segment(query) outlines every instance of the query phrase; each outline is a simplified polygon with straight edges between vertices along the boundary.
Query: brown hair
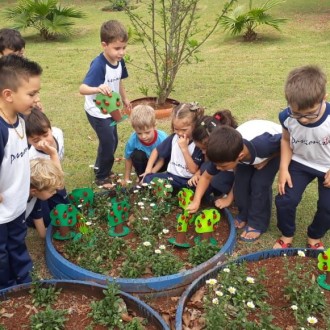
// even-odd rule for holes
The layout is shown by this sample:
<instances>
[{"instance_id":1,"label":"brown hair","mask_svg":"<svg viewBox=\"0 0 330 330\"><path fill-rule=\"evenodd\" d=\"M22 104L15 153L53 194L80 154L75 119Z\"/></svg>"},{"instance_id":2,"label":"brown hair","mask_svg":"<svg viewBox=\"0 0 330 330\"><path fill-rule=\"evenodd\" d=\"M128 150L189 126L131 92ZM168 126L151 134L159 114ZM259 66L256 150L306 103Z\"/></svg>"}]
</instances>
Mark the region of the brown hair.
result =
<instances>
[{"instance_id":1,"label":"brown hair","mask_svg":"<svg viewBox=\"0 0 330 330\"><path fill-rule=\"evenodd\" d=\"M15 52L20 51L25 48L25 41L22 37L19 31L18 31L14 29L6 28L2 28L4 29L0 29L0 54L1 52L2 54L5 49L9 49Z\"/></svg>"},{"instance_id":2,"label":"brown hair","mask_svg":"<svg viewBox=\"0 0 330 330\"><path fill-rule=\"evenodd\" d=\"M50 128L51 130L51 124L48 118L43 112L36 108L33 108L30 114L25 117L26 133L27 137L38 136L45 134Z\"/></svg>"},{"instance_id":3,"label":"brown hair","mask_svg":"<svg viewBox=\"0 0 330 330\"><path fill-rule=\"evenodd\" d=\"M108 21L103 23L100 30L100 36L101 42L105 42L107 44L111 43L118 40L122 42L127 42L128 40L128 34L125 28L119 21L115 20L110 20Z\"/></svg>"},{"instance_id":4,"label":"brown hair","mask_svg":"<svg viewBox=\"0 0 330 330\"><path fill-rule=\"evenodd\" d=\"M197 103L181 103L174 107L174 108L172 112L172 120L171 125L173 131L173 120L176 119L187 119L188 122L189 120L194 127L195 123L203 116L204 112L204 108L200 107Z\"/></svg>"},{"instance_id":5,"label":"brown hair","mask_svg":"<svg viewBox=\"0 0 330 330\"><path fill-rule=\"evenodd\" d=\"M288 103L291 107L295 107L297 111L309 109L315 106L315 104L321 102L324 98L326 94L326 87L327 79L325 73L317 66L310 65L293 69L289 74L285 86L285 96Z\"/></svg>"},{"instance_id":6,"label":"brown hair","mask_svg":"<svg viewBox=\"0 0 330 330\"><path fill-rule=\"evenodd\" d=\"M42 69L38 63L29 60L20 56L13 54L9 54L11 55L4 56L0 58L0 92L7 88L16 91L21 84L21 80L29 81L29 77L40 76L42 72Z\"/></svg>"},{"instance_id":7,"label":"brown hair","mask_svg":"<svg viewBox=\"0 0 330 330\"><path fill-rule=\"evenodd\" d=\"M206 140L215 128L221 125L227 125L232 127L236 129L238 125L236 119L232 115L230 110L220 110L215 113L211 116L204 116L199 120L197 121L194 129L192 135L193 140L197 142L202 142Z\"/></svg>"},{"instance_id":8,"label":"brown hair","mask_svg":"<svg viewBox=\"0 0 330 330\"><path fill-rule=\"evenodd\" d=\"M151 106L147 105L136 105L132 110L130 115L130 119L132 126L135 130L137 129L141 129L141 130L150 128L154 128L156 125L155 115L155 111Z\"/></svg>"},{"instance_id":9,"label":"brown hair","mask_svg":"<svg viewBox=\"0 0 330 330\"><path fill-rule=\"evenodd\" d=\"M217 163L231 162L237 160L244 147L242 135L234 128L226 125L220 126L214 129L210 135L206 154L208 159L212 162Z\"/></svg>"},{"instance_id":10,"label":"brown hair","mask_svg":"<svg viewBox=\"0 0 330 330\"><path fill-rule=\"evenodd\" d=\"M37 158L30 161L30 187L39 190L37 191L51 190L62 189L64 186L64 175L61 169L58 168L52 160L44 158Z\"/></svg>"}]
</instances>

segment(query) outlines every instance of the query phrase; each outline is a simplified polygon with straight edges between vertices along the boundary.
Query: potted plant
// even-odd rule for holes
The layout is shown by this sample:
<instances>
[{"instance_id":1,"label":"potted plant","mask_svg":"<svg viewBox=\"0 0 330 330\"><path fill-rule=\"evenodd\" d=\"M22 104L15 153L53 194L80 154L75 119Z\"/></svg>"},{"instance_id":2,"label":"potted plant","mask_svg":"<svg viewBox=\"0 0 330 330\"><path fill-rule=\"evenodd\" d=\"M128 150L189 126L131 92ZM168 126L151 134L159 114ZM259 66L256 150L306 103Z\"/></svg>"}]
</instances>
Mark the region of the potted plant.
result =
<instances>
[{"instance_id":1,"label":"potted plant","mask_svg":"<svg viewBox=\"0 0 330 330\"><path fill-rule=\"evenodd\" d=\"M228 11L232 5L237 0L230 0L226 2L223 7L222 12L216 19L212 26L207 27L203 30L198 23L199 16L198 11L198 5L201 0L152 0L148 2L147 9L148 15L141 16L134 10L130 8L126 8L126 12L134 29L134 33L142 44L148 59L145 69L154 77L155 81L157 98L155 109L159 105L163 105L166 101L173 90L176 77L180 69L184 64L188 64L199 61L197 54L199 49L211 35L215 30L221 19ZM148 88L142 87L144 94L148 94ZM197 40L197 35L201 39Z\"/></svg>"}]
</instances>

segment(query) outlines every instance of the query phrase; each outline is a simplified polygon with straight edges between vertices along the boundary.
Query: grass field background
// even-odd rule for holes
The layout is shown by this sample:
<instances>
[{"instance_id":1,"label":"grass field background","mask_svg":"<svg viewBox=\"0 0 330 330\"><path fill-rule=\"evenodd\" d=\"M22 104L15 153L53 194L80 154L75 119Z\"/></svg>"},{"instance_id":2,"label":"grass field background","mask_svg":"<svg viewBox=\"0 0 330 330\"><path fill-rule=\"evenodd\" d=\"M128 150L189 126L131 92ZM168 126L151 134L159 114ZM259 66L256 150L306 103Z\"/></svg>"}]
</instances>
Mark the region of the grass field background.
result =
<instances>
[{"instance_id":1,"label":"grass field background","mask_svg":"<svg viewBox=\"0 0 330 330\"><path fill-rule=\"evenodd\" d=\"M289 19L279 32L266 26L257 28L258 38L254 43L243 43L241 37L231 37L218 28L200 50L201 63L183 67L178 76L171 97L184 102L196 101L206 107L207 114L211 114L220 109L226 108L231 110L240 123L252 119L266 119L278 122L278 113L286 104L283 91L284 83L288 72L295 67L308 64L317 64L330 76L330 0L289 0L282 5L274 8L271 13L275 16ZM74 5L86 14L86 18L77 20L74 28L75 34L71 39L48 42L42 41L34 30L21 31L26 41L26 56L40 63L44 70L42 81L41 99L46 112L54 126L60 127L64 131L65 139L65 159L63 165L66 176L66 186L69 191L73 188L90 185L92 177L89 166L94 162L97 146L97 139L87 120L83 107L84 99L79 93L78 89L88 69L91 60L101 52L99 37L99 27L105 20L118 19L129 27L129 21L124 12L106 12L101 10L110 3L106 1L84 1L72 0L60 2L64 5ZM146 57L141 45L129 43L127 52L133 60L134 65L128 65L129 77L125 82L128 96L132 100L142 96L139 90L142 81L152 91L155 86L153 76L136 67L144 68ZM294 246L306 246L306 229L314 214L317 200L316 183L313 182L305 193L297 214L297 231L294 241ZM238 243L238 254L272 247L279 234L276 228L275 209L270 228L256 243ZM211 23L222 9L223 0L201 0L199 5L200 23ZM118 125L120 141L116 157L122 157L124 146L132 130L128 121ZM157 127L170 132L170 120L160 120ZM0 1L0 16L4 8L14 5L15 1ZM140 3L136 10L146 16L146 4ZM113 169L117 172L123 172L123 163L116 163ZM1 27L9 27L11 23L2 18L0 23ZM34 232L29 232L30 245L35 245ZM328 233L323 241L329 247L330 237ZM255 0L254 4L260 4L264 1ZM247 5L249 1L238 1Z\"/></svg>"}]
</instances>

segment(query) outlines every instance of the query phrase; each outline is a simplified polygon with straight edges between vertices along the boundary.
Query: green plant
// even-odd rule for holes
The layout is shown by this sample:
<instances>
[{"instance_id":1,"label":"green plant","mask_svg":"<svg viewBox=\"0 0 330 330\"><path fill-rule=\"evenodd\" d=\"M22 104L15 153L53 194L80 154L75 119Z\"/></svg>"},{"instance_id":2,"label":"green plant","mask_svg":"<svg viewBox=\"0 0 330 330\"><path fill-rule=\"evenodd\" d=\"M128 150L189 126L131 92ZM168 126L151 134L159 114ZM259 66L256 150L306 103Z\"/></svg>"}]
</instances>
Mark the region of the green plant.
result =
<instances>
[{"instance_id":1,"label":"green plant","mask_svg":"<svg viewBox=\"0 0 330 330\"><path fill-rule=\"evenodd\" d=\"M280 330L271 324L272 317L270 313L270 306L264 301L267 296L267 293L262 283L265 278L265 273L262 268L256 278L248 276L245 263L239 264L234 263L229 266L222 269L216 279L210 279L206 281L207 287L207 294L205 298L205 304L207 329L240 329L244 323L244 329L255 330L264 328L269 330L273 329ZM252 321L250 321L248 317L250 313L257 314L260 320L257 324Z\"/></svg>"},{"instance_id":2,"label":"green plant","mask_svg":"<svg viewBox=\"0 0 330 330\"><path fill-rule=\"evenodd\" d=\"M125 329L125 324L124 326L121 315L128 312L125 304L123 300L119 295L119 286L115 283L109 283L106 290L103 290L104 296L102 300L92 302L91 307L92 311L88 315L92 316L95 323L106 326L112 329L116 328L121 329Z\"/></svg>"},{"instance_id":3,"label":"green plant","mask_svg":"<svg viewBox=\"0 0 330 330\"><path fill-rule=\"evenodd\" d=\"M65 310L53 310L48 306L45 311L41 311L31 316L30 321L30 325L32 330L58 330L65 329L65 325L66 319L65 315L69 312Z\"/></svg>"},{"instance_id":4,"label":"green plant","mask_svg":"<svg viewBox=\"0 0 330 330\"><path fill-rule=\"evenodd\" d=\"M54 39L61 35L65 36L69 36L72 32L71 26L75 24L70 20L73 18L82 18L86 16L82 12L71 7L61 7L57 0L19 0L17 4L14 8L9 8L5 10L5 15L7 19L12 20L14 24L13 27L17 29L26 29L30 27L37 29L39 32L40 36L46 40Z\"/></svg>"},{"instance_id":5,"label":"green plant","mask_svg":"<svg viewBox=\"0 0 330 330\"><path fill-rule=\"evenodd\" d=\"M290 267L290 261L285 258L285 267L287 270L286 275L286 279L288 283L284 288L285 295L290 303L298 324L302 327L309 323L313 324L313 321L317 320L315 316L319 315L327 322L327 328L330 328L330 314L321 288L317 285L313 271L315 267L315 261L311 260L303 266L298 262L293 265L293 267ZM299 256L303 258L305 257L304 251L299 251Z\"/></svg>"},{"instance_id":6,"label":"green plant","mask_svg":"<svg viewBox=\"0 0 330 330\"><path fill-rule=\"evenodd\" d=\"M198 244L189 249L188 254L188 258L189 262L193 265L198 265L208 260L214 256L218 251L219 253L219 247L212 244L207 240L203 240Z\"/></svg>"},{"instance_id":7,"label":"green plant","mask_svg":"<svg viewBox=\"0 0 330 330\"><path fill-rule=\"evenodd\" d=\"M275 18L266 12L273 8L273 7L285 2L285 0L267 0L264 4L259 7L253 7L252 0L249 0L249 8L246 12L243 5L238 6L227 15L223 16L220 21L220 24L234 36L239 34L244 31L243 37L245 41L252 41L256 39L257 35L255 31L256 28L261 25L267 25L279 30L279 25L285 22L288 19L280 18Z\"/></svg>"},{"instance_id":8,"label":"green plant","mask_svg":"<svg viewBox=\"0 0 330 330\"><path fill-rule=\"evenodd\" d=\"M199 16L196 8L201 0L151 0L147 5L147 9L148 13L147 17L139 15L129 8L125 10L135 30L135 34L142 43L144 49L151 64L147 63L146 70L154 76L157 89L158 103L163 104L174 88L174 83L178 72L183 65L199 61L197 54L199 49L212 34L216 28L221 18L236 0L230 0L224 4L222 13L210 28L201 29L198 25ZM196 40L198 36L202 39L200 41Z\"/></svg>"},{"instance_id":9,"label":"green plant","mask_svg":"<svg viewBox=\"0 0 330 330\"><path fill-rule=\"evenodd\" d=\"M45 306L43 307L49 306L55 302L61 292L61 289L56 289L55 285L50 285L46 287L43 287L43 284L39 281L34 279L32 283L30 291L29 291L32 296L32 303L36 306Z\"/></svg>"},{"instance_id":10,"label":"green plant","mask_svg":"<svg viewBox=\"0 0 330 330\"><path fill-rule=\"evenodd\" d=\"M121 11L125 10L128 6L130 1L128 0L109 0L110 4L110 5L106 7L107 9L115 11Z\"/></svg>"},{"instance_id":11,"label":"green plant","mask_svg":"<svg viewBox=\"0 0 330 330\"><path fill-rule=\"evenodd\" d=\"M183 267L183 262L180 260L174 255L169 251L165 251L165 249L161 249L159 248L154 251L155 252L153 256L151 265L152 267L153 273L157 276L163 276L178 273Z\"/></svg>"}]
</instances>

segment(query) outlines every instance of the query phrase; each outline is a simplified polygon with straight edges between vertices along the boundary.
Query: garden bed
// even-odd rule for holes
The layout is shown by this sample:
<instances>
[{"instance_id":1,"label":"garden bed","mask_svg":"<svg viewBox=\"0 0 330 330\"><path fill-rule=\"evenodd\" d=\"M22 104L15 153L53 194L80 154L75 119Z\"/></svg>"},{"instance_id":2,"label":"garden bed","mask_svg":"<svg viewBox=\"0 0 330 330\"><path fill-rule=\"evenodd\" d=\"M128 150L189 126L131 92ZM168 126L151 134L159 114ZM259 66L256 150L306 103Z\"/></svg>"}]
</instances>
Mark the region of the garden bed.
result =
<instances>
[{"instance_id":1,"label":"garden bed","mask_svg":"<svg viewBox=\"0 0 330 330\"><path fill-rule=\"evenodd\" d=\"M211 329L215 321L223 329L231 329L234 325L230 321L238 322L243 328L264 328L266 323L266 329L297 329L303 327L307 329L330 329L327 323L330 303L330 292L319 287L315 280L320 273L317 266L318 262L315 258L320 251L290 249L286 250L270 250L243 256L232 262L227 263L209 272L192 283L180 299L176 320L176 330L192 329L196 330L205 329ZM252 295L242 288L250 286L260 286ZM240 308L232 301L241 302ZM322 303L326 304L322 310ZM219 309L219 313L212 313ZM320 309L316 312L316 306ZM303 256L296 255L302 253Z\"/></svg>"},{"instance_id":2,"label":"garden bed","mask_svg":"<svg viewBox=\"0 0 330 330\"><path fill-rule=\"evenodd\" d=\"M138 201L136 195L132 194L130 201L131 209L128 220L123 224L129 228L129 232L126 236L118 237L112 237L108 235L109 230L105 215L100 214L92 219L92 234L83 235L79 240L57 240L52 238L54 228L50 227L47 233L46 242L46 258L48 267L55 278L69 279L90 280L103 284L115 278L123 291L145 294L157 292L164 295L175 294L182 292L185 286L190 283L198 276L225 259L225 254L231 253L235 244L235 231L232 216L227 209L221 211L221 219L212 236L217 242L216 246L202 240L198 245L194 240L197 236L194 225L190 226L186 234L186 242L192 244L189 249L180 248L169 243L168 239L177 235L177 214L183 212L177 205L176 199L159 200L145 197Z\"/></svg>"},{"instance_id":3,"label":"garden bed","mask_svg":"<svg viewBox=\"0 0 330 330\"><path fill-rule=\"evenodd\" d=\"M27 328L38 329L38 323L40 329L48 329L50 325L55 329L86 329L90 328L95 330L110 329L155 330L162 329L167 330L168 328L163 319L150 307L138 299L126 293L120 292L114 287L108 287L87 283L75 281L42 281L31 284L15 286L6 290L0 291L0 328L18 330L27 327ZM107 301L105 305L97 305L106 297ZM34 322L32 327L32 319L38 317ZM117 321L120 325L118 327L114 325ZM118 315L115 309L118 308ZM43 315L46 310L47 315ZM112 294L118 292L116 295Z\"/></svg>"}]
</instances>

